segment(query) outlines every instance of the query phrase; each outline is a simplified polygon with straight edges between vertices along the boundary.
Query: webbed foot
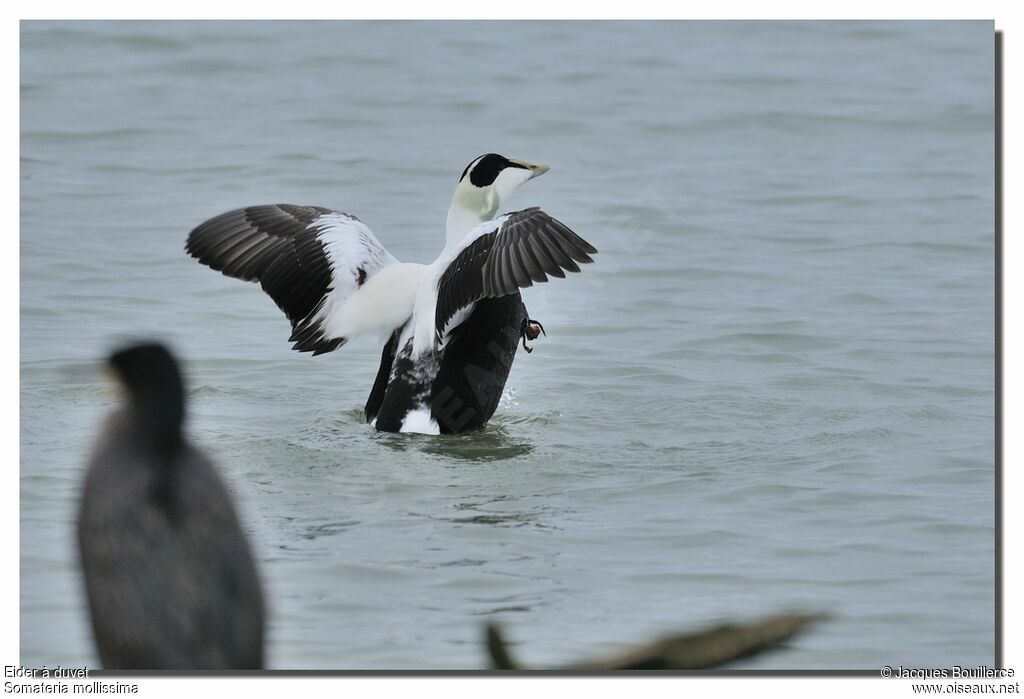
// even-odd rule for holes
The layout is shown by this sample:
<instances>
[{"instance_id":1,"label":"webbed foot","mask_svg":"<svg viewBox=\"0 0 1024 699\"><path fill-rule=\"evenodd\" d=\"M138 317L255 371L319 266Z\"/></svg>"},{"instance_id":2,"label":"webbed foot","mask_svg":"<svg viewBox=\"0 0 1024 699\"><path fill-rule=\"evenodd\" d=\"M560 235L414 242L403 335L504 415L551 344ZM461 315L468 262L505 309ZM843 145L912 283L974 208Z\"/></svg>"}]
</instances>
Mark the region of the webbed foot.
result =
<instances>
[{"instance_id":1,"label":"webbed foot","mask_svg":"<svg viewBox=\"0 0 1024 699\"><path fill-rule=\"evenodd\" d=\"M527 339L533 341L543 333L546 337L546 332L542 324L538 321L526 317L523 323L521 334L523 349L528 353L532 353L533 349L526 344Z\"/></svg>"}]
</instances>

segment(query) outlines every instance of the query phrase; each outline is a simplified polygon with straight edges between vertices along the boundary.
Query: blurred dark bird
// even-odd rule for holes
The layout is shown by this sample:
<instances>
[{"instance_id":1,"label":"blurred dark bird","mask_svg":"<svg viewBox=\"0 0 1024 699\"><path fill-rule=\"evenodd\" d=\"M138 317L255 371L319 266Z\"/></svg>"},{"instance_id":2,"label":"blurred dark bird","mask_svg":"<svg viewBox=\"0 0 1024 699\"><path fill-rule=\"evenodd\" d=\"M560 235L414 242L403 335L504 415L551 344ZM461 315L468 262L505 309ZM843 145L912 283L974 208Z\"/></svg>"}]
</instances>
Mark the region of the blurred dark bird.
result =
<instances>
[{"instance_id":1,"label":"blurred dark bird","mask_svg":"<svg viewBox=\"0 0 1024 699\"><path fill-rule=\"evenodd\" d=\"M165 669L188 670L259 669L263 666L264 605L256 567L227 490L209 459L189 444L181 429L185 413L183 385L177 362L161 344L140 344L113 353L108 362L127 392L125 405L110 416L90 459L78 517L78 541L94 636L105 669Z\"/></svg>"},{"instance_id":2,"label":"blurred dark bird","mask_svg":"<svg viewBox=\"0 0 1024 699\"><path fill-rule=\"evenodd\" d=\"M669 636L628 649L619 654L599 659L550 669L584 672L614 670L698 670L716 668L778 647L813 623L824 617L817 614L792 613L773 616L747 623L732 623L711 627L699 632ZM502 633L494 623L487 627L486 644L493 668L501 670L525 669L513 659Z\"/></svg>"}]
</instances>

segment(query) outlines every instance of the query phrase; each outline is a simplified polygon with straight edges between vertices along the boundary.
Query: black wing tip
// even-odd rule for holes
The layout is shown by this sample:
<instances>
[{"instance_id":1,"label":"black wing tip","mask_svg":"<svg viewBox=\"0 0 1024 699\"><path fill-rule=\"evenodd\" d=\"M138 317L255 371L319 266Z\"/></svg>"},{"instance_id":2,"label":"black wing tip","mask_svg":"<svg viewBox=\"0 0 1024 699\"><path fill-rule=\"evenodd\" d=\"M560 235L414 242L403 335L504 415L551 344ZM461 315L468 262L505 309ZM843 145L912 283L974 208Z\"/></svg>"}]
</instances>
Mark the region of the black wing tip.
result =
<instances>
[{"instance_id":1,"label":"black wing tip","mask_svg":"<svg viewBox=\"0 0 1024 699\"><path fill-rule=\"evenodd\" d=\"M510 216L522 215L524 218L538 214L551 223L561 232L567 235L573 246L581 252L585 256L588 254L593 255L599 252L596 248L577 234L563 222L541 210L540 207L531 207L514 213ZM593 262L593 259L578 259L577 261L587 263Z\"/></svg>"},{"instance_id":2,"label":"black wing tip","mask_svg":"<svg viewBox=\"0 0 1024 699\"><path fill-rule=\"evenodd\" d=\"M313 343L303 342L295 342L291 349L301 352L311 352L313 357L334 351L345 344L348 338L340 338L332 340L320 340Z\"/></svg>"},{"instance_id":3,"label":"black wing tip","mask_svg":"<svg viewBox=\"0 0 1024 699\"><path fill-rule=\"evenodd\" d=\"M312 324L301 322L293 325L293 331L287 341L294 343L292 349L301 352L312 352L316 356L333 351L345 344L349 339L345 337L328 339L324 337L323 331L319 324Z\"/></svg>"},{"instance_id":4,"label":"black wing tip","mask_svg":"<svg viewBox=\"0 0 1024 699\"><path fill-rule=\"evenodd\" d=\"M347 339L340 339L321 344L320 346L312 350L312 356L314 357L334 351L346 343ZM302 351L309 351L308 349L306 350L299 350Z\"/></svg>"}]
</instances>

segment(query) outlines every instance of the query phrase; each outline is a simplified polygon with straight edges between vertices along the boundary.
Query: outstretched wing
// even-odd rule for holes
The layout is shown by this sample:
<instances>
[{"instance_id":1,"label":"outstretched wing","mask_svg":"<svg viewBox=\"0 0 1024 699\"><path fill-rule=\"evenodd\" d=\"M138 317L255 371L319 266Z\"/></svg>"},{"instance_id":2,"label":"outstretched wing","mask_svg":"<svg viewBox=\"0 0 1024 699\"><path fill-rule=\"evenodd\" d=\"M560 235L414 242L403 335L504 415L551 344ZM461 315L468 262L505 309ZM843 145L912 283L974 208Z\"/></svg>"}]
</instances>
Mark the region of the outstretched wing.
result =
<instances>
[{"instance_id":1,"label":"outstretched wing","mask_svg":"<svg viewBox=\"0 0 1024 699\"><path fill-rule=\"evenodd\" d=\"M347 337L334 337L325 326L330 310L339 308L372 276L382 269L398 262L378 241L367 226L351 215L321 207L309 207L278 204L251 207L230 211L202 223L189 234L185 250L202 263L229 276L249 281L257 281L291 321L293 349L318 354L332 351L346 342Z\"/></svg>"},{"instance_id":2,"label":"outstretched wing","mask_svg":"<svg viewBox=\"0 0 1024 699\"><path fill-rule=\"evenodd\" d=\"M511 294L534 283L548 281L548 275L564 278L564 271L579 272L578 263L589 263L593 261L589 255L598 253L596 249L556 219L535 207L501 216L494 220L480 225L468 234L438 279L434 332L440 337L449 321L461 310L483 298L495 298Z\"/></svg>"}]
</instances>

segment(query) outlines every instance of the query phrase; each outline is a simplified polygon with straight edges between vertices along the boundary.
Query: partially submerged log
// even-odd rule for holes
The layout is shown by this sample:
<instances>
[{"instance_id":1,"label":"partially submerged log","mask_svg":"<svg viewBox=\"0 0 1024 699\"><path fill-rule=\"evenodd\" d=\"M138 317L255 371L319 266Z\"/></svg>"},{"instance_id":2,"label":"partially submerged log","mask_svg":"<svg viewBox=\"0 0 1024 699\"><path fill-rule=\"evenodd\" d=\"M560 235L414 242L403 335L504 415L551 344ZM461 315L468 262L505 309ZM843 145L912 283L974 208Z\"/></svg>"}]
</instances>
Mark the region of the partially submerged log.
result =
<instances>
[{"instance_id":1,"label":"partially submerged log","mask_svg":"<svg viewBox=\"0 0 1024 699\"><path fill-rule=\"evenodd\" d=\"M777 647L824 616L818 614L792 613L767 617L750 623L731 623L719 625L694 633L669 636L633 648L616 655L588 662L549 668L557 670L585 672L615 670L695 670L715 668ZM487 646L493 669L502 670L526 669L513 659L501 631L496 624L492 623L487 626Z\"/></svg>"}]
</instances>

